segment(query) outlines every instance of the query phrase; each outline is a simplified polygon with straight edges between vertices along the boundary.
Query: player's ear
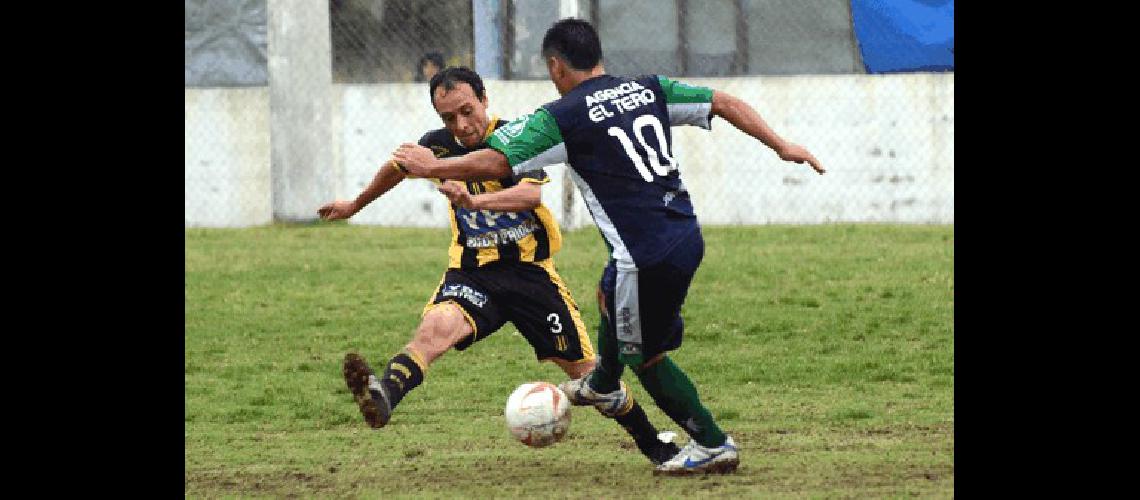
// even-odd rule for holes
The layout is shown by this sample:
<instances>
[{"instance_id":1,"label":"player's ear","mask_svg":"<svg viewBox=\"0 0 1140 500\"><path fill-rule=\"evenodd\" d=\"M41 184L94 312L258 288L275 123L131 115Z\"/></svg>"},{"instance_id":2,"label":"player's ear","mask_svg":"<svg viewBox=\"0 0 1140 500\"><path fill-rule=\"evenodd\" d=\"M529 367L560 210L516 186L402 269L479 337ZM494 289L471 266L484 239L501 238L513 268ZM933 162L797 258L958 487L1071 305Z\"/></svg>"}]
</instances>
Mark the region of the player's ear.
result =
<instances>
[{"instance_id":1,"label":"player's ear","mask_svg":"<svg viewBox=\"0 0 1140 500\"><path fill-rule=\"evenodd\" d=\"M547 56L546 61L549 73L552 79L560 78L561 74L560 68L561 62L556 57L552 56Z\"/></svg>"}]
</instances>

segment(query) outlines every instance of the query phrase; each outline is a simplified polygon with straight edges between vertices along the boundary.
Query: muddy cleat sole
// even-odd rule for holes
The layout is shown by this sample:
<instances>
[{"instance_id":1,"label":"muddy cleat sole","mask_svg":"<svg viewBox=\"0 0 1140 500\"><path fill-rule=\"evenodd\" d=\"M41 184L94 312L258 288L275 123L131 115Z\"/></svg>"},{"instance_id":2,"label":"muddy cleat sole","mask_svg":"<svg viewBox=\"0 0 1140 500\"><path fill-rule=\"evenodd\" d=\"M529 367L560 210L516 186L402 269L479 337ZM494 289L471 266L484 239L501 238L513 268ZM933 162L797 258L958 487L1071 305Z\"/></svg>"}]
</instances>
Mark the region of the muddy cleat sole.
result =
<instances>
[{"instance_id":1,"label":"muddy cleat sole","mask_svg":"<svg viewBox=\"0 0 1140 500\"><path fill-rule=\"evenodd\" d=\"M353 396L366 422L371 427L377 429L384 427L389 421L391 414L391 407L387 392L363 357L355 353L348 353L345 357L342 370L345 381Z\"/></svg>"},{"instance_id":2,"label":"muddy cleat sole","mask_svg":"<svg viewBox=\"0 0 1140 500\"><path fill-rule=\"evenodd\" d=\"M700 445L692 440L674 457L654 469L654 475L679 476L697 474L725 474L734 472L739 466L739 458L736 446L731 437L727 437L725 443L719 447L709 448Z\"/></svg>"}]
</instances>

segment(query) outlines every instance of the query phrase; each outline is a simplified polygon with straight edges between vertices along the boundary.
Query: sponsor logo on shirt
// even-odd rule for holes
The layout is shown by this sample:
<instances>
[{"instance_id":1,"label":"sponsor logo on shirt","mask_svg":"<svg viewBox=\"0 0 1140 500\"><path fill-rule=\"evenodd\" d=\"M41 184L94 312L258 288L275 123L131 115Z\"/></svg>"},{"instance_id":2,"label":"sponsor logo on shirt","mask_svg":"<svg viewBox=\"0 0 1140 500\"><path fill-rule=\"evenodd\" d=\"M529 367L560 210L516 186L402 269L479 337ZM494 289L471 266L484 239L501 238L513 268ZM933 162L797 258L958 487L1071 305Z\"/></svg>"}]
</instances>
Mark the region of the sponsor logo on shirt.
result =
<instances>
[{"instance_id":1,"label":"sponsor logo on shirt","mask_svg":"<svg viewBox=\"0 0 1140 500\"><path fill-rule=\"evenodd\" d=\"M499 128L494 132L494 136L505 145L509 143L511 139L520 135L525 128L526 123L533 114L526 114L507 124Z\"/></svg>"}]
</instances>

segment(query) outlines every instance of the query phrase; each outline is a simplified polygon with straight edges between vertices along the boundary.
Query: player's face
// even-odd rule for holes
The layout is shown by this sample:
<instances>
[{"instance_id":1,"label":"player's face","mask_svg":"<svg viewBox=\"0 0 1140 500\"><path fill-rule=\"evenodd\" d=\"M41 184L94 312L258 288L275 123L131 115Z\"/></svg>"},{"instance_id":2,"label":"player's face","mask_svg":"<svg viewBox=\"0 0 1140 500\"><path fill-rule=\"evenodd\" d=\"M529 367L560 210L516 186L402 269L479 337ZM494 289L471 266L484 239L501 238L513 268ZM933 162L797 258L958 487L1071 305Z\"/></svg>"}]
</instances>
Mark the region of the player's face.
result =
<instances>
[{"instance_id":1,"label":"player's face","mask_svg":"<svg viewBox=\"0 0 1140 500\"><path fill-rule=\"evenodd\" d=\"M442 85L436 88L434 95L434 105L445 126L464 146L469 148L477 146L483 142L488 127L489 121L486 111L487 103L486 95L479 101L470 85L464 82L458 82L452 90L446 90Z\"/></svg>"}]
</instances>

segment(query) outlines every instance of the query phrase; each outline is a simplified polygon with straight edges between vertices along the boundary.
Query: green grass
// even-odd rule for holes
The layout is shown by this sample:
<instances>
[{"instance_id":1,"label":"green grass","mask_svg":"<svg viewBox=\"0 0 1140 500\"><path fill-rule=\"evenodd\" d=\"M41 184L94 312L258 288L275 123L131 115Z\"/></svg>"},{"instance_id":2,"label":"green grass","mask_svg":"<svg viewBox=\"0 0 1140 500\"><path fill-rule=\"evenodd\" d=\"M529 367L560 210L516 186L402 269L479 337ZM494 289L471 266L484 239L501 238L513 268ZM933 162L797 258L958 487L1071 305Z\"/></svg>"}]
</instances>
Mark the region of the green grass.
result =
<instances>
[{"instance_id":1,"label":"green grass","mask_svg":"<svg viewBox=\"0 0 1140 500\"><path fill-rule=\"evenodd\" d=\"M367 497L560 497L621 498L715 496L776 498L954 496L953 226L824 225L816 226L705 227L706 255L684 307L687 329L683 347L671 355L695 382L706 406L741 447L741 468L732 476L657 478L620 428L588 408L575 408L569 436L550 448L533 450L511 440L500 415L508 393L527 380L562 381L564 375L552 364L535 362L532 350L510 325L465 352L449 352L430 367L425 382L402 402L389 425L378 431L367 429L340 376L343 354L357 350L379 366L407 342L446 265L447 230L364 227L340 223L231 230L186 229L185 288L185 492L188 497L246 496ZM607 257L600 236L593 228L569 232L556 262L592 331L598 319L593 290ZM678 430L652 403L631 373L626 379L658 428Z\"/></svg>"}]
</instances>

